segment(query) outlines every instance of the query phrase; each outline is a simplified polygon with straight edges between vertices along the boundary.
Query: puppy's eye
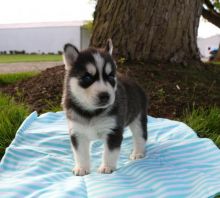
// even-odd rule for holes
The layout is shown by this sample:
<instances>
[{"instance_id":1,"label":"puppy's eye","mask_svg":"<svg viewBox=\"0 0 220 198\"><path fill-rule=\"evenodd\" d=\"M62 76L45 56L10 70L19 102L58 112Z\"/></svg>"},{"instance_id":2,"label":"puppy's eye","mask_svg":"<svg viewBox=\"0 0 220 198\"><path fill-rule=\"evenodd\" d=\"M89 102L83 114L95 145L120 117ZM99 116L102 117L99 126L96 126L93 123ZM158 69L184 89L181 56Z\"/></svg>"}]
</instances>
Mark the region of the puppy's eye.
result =
<instances>
[{"instance_id":1,"label":"puppy's eye","mask_svg":"<svg viewBox=\"0 0 220 198\"><path fill-rule=\"evenodd\" d=\"M110 73L108 76L108 78L114 80L115 76L113 73Z\"/></svg>"},{"instance_id":2,"label":"puppy's eye","mask_svg":"<svg viewBox=\"0 0 220 198\"><path fill-rule=\"evenodd\" d=\"M85 75L80 79L85 83L88 84L93 82L93 77L91 75L87 74Z\"/></svg>"}]
</instances>

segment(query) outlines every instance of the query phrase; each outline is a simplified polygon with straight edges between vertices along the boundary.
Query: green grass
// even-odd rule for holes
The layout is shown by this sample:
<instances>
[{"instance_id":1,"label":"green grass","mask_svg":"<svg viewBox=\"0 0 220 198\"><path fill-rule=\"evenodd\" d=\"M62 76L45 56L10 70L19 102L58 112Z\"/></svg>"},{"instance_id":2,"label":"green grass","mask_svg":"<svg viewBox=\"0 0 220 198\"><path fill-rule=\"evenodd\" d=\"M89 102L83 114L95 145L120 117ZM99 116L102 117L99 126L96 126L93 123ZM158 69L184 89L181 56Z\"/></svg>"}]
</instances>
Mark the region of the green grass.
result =
<instances>
[{"instance_id":1,"label":"green grass","mask_svg":"<svg viewBox=\"0 0 220 198\"><path fill-rule=\"evenodd\" d=\"M13 99L1 93L0 94L0 159L1 159L5 152L5 150L9 145L14 138L17 130L23 121L30 112L27 106L23 104L18 104L13 101Z\"/></svg>"},{"instance_id":2,"label":"green grass","mask_svg":"<svg viewBox=\"0 0 220 198\"><path fill-rule=\"evenodd\" d=\"M0 55L0 63L8 63L25 62L38 62L55 61L60 61L62 60L62 56L60 55L41 55L35 54L37 55L30 55L22 54L20 55Z\"/></svg>"},{"instance_id":3,"label":"green grass","mask_svg":"<svg viewBox=\"0 0 220 198\"><path fill-rule=\"evenodd\" d=\"M53 112L62 111L61 103L60 105L58 105L52 101L50 100L45 100L46 105L47 103L48 108L46 109L44 109L43 113L49 112Z\"/></svg>"},{"instance_id":4,"label":"green grass","mask_svg":"<svg viewBox=\"0 0 220 198\"><path fill-rule=\"evenodd\" d=\"M0 85L3 85L12 84L20 80L22 80L30 78L39 74L39 72L23 72L21 73L5 74L0 74Z\"/></svg>"},{"instance_id":5,"label":"green grass","mask_svg":"<svg viewBox=\"0 0 220 198\"><path fill-rule=\"evenodd\" d=\"M220 108L218 107L211 107L207 109L203 108L193 109L192 112L186 112L183 119L181 120L187 124L197 132L200 137L204 137L212 139L215 144L220 148Z\"/></svg>"},{"instance_id":6,"label":"green grass","mask_svg":"<svg viewBox=\"0 0 220 198\"><path fill-rule=\"evenodd\" d=\"M211 62L212 63L218 65L220 65L220 62L213 62L215 61Z\"/></svg>"}]
</instances>

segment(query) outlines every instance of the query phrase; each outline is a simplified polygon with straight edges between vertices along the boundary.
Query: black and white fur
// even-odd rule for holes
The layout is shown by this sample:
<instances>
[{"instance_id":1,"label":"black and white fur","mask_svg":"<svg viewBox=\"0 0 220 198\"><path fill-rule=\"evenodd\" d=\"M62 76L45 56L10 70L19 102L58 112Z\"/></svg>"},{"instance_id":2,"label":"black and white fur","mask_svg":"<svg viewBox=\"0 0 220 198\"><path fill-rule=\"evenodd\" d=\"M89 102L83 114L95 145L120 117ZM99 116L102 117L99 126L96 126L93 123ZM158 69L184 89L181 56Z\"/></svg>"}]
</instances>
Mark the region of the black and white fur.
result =
<instances>
[{"instance_id":1,"label":"black and white fur","mask_svg":"<svg viewBox=\"0 0 220 198\"><path fill-rule=\"evenodd\" d=\"M112 54L113 46L110 38L105 49L90 48L83 51L79 52L75 46L67 43L64 47L64 60L66 71L63 96L63 107L67 117L70 137L71 137L72 147L76 164L74 169L75 175L82 176L90 172L90 162L89 149L91 140L100 139L104 141L104 150L102 163L98 171L101 173L111 173L115 170L123 137L123 131L126 126L129 126L133 134L133 150L130 157L133 160L139 159L145 157L145 146L147 138L146 113L147 106L145 94L137 84L116 74L116 65L112 58Z\"/></svg>"}]
</instances>

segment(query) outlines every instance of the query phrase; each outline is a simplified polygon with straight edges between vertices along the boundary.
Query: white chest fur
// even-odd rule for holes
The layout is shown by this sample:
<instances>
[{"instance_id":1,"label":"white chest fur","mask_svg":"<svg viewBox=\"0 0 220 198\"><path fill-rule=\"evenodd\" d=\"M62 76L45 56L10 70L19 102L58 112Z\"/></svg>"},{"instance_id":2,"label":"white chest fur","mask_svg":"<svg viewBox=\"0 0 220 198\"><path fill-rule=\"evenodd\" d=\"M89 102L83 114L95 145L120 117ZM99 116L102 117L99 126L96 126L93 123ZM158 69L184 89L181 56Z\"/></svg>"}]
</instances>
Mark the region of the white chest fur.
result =
<instances>
[{"instance_id":1,"label":"white chest fur","mask_svg":"<svg viewBox=\"0 0 220 198\"><path fill-rule=\"evenodd\" d=\"M87 136L89 140L101 139L105 138L107 134L111 133L112 129L114 129L116 125L116 121L114 116L97 116L99 117L95 117L88 121L89 120L80 117L76 117L78 118L73 120L75 121L69 121L69 128L71 129L70 132L71 134L82 135Z\"/></svg>"}]
</instances>

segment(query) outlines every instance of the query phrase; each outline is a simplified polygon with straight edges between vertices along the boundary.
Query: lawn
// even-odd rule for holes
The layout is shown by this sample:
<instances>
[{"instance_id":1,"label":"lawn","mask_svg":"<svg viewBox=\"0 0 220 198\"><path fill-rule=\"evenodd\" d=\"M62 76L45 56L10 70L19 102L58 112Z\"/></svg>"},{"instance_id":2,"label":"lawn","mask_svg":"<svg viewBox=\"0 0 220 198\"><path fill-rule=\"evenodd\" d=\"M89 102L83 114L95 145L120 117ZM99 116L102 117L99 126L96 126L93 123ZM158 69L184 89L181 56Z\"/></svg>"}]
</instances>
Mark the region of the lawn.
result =
<instances>
[{"instance_id":1,"label":"lawn","mask_svg":"<svg viewBox=\"0 0 220 198\"><path fill-rule=\"evenodd\" d=\"M15 102L14 99L0 92L0 160L4 154L5 150L9 145L14 138L17 130L28 114L32 113L31 112L29 108L25 103L21 102ZM0 87L3 86L15 83L21 80L24 80L30 78L39 74L39 72L22 72L24 73L6 74L0 74ZM58 111L62 109L58 106L53 105L53 103L49 101L45 101L49 104L49 108L44 110L46 111L44 112L51 111Z\"/></svg>"},{"instance_id":2,"label":"lawn","mask_svg":"<svg viewBox=\"0 0 220 198\"><path fill-rule=\"evenodd\" d=\"M5 149L9 146L11 142L14 138L17 130L23 121L30 112L28 108L25 104L20 103L20 104L15 103L13 99L1 93L0 94L0 160L3 155L4 155L5 151Z\"/></svg>"},{"instance_id":3,"label":"lawn","mask_svg":"<svg viewBox=\"0 0 220 198\"><path fill-rule=\"evenodd\" d=\"M20 80L26 79L37 75L40 73L38 72L23 72L21 73L4 74L0 74L0 86L3 85L12 84Z\"/></svg>"},{"instance_id":4,"label":"lawn","mask_svg":"<svg viewBox=\"0 0 220 198\"><path fill-rule=\"evenodd\" d=\"M25 62L43 62L58 61L62 61L62 56L60 55L37 55L39 54L33 55L20 54L18 55L0 55L0 63L8 63Z\"/></svg>"},{"instance_id":5,"label":"lawn","mask_svg":"<svg viewBox=\"0 0 220 198\"><path fill-rule=\"evenodd\" d=\"M185 114L181 120L182 121L184 122L196 131L199 136L200 137L204 138L208 138L212 139L215 144L220 148L220 108L215 106L214 107L206 108L206 109L202 107L195 109L189 112L189 111L185 113Z\"/></svg>"},{"instance_id":6,"label":"lawn","mask_svg":"<svg viewBox=\"0 0 220 198\"><path fill-rule=\"evenodd\" d=\"M14 99L0 92L0 161L3 156L5 152L5 150L10 144L14 138L17 130L24 120L31 112L28 106L24 103L20 102L18 103L14 101ZM54 112L59 111L61 110L60 106L54 106L49 100L48 103L50 103L49 109L45 109L45 112L49 112L47 111Z\"/></svg>"},{"instance_id":7,"label":"lawn","mask_svg":"<svg viewBox=\"0 0 220 198\"><path fill-rule=\"evenodd\" d=\"M211 62L214 64L220 65L220 62Z\"/></svg>"}]
</instances>

